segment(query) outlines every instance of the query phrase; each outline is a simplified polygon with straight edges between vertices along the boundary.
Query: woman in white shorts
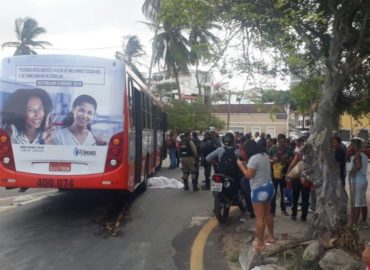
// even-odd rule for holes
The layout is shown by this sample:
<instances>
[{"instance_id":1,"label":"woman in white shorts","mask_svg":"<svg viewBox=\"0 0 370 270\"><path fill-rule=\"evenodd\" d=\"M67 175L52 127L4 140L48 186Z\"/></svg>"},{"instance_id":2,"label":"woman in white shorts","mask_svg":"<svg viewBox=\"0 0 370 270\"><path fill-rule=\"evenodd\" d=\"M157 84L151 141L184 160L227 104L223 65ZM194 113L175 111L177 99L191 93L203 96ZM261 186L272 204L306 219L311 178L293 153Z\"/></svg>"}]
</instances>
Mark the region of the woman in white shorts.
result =
<instances>
[{"instance_id":1,"label":"woman in white shorts","mask_svg":"<svg viewBox=\"0 0 370 270\"><path fill-rule=\"evenodd\" d=\"M261 147L254 141L252 140L246 142L243 146L248 157L250 157L247 164L239 159L237 161L239 167L244 176L248 179L244 181L250 181L251 191L251 198L256 218L256 230L257 240L254 247L257 252L263 251L266 245L275 243L273 220L271 212L271 200L274 196L275 190L271 177L271 170L269 157ZM265 240L264 238L265 227L267 227L268 236Z\"/></svg>"}]
</instances>

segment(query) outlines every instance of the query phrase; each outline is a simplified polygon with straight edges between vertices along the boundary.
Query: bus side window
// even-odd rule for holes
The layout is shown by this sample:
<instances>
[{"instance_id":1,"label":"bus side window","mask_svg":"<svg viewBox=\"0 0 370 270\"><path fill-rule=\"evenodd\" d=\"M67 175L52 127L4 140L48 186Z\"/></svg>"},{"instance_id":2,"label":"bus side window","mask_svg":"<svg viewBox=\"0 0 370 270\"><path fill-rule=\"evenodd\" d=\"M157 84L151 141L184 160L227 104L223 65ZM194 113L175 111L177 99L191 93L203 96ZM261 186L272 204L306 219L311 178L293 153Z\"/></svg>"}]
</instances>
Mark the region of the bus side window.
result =
<instances>
[{"instance_id":1,"label":"bus side window","mask_svg":"<svg viewBox=\"0 0 370 270\"><path fill-rule=\"evenodd\" d=\"M150 129L154 129L153 120L153 106L152 102L148 97L148 111L149 127Z\"/></svg>"},{"instance_id":2,"label":"bus side window","mask_svg":"<svg viewBox=\"0 0 370 270\"><path fill-rule=\"evenodd\" d=\"M142 125L143 129L146 129L147 125L146 120L146 104L145 99L146 101L146 96L144 92L143 91L141 96L142 106L142 123L143 123Z\"/></svg>"},{"instance_id":3,"label":"bus side window","mask_svg":"<svg viewBox=\"0 0 370 270\"><path fill-rule=\"evenodd\" d=\"M129 76L128 81L128 101L129 111L130 127L133 128L135 127L134 107L133 89L133 85L132 80Z\"/></svg>"}]
</instances>

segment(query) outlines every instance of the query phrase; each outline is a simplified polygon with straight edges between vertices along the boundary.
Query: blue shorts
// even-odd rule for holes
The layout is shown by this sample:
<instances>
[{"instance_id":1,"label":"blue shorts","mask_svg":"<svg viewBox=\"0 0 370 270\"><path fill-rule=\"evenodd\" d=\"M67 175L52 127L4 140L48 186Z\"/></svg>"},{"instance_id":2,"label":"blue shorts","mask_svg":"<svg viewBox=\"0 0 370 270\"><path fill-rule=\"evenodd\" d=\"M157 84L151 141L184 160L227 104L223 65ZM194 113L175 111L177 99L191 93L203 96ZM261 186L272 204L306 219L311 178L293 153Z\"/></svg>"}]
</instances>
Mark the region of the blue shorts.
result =
<instances>
[{"instance_id":1,"label":"blue shorts","mask_svg":"<svg viewBox=\"0 0 370 270\"><path fill-rule=\"evenodd\" d=\"M251 191L251 198L252 202L257 203L262 203L271 200L275 194L275 189L273 184L271 181Z\"/></svg>"}]
</instances>

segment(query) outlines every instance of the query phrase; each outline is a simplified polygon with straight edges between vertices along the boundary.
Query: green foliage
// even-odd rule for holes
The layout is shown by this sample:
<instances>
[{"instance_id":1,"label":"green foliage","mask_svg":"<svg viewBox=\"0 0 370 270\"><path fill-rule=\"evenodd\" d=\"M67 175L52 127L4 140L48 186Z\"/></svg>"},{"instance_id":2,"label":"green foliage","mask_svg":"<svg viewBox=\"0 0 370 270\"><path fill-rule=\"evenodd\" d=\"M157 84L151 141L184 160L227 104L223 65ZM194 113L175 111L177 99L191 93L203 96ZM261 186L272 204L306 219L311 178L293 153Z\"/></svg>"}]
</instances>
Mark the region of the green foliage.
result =
<instances>
[{"instance_id":1,"label":"green foliage","mask_svg":"<svg viewBox=\"0 0 370 270\"><path fill-rule=\"evenodd\" d=\"M218 8L218 13L223 20L236 22L237 26L245 31L247 37L247 44L257 47L262 51L271 48L280 53L280 57L274 60L281 60L280 65L285 64L289 67L290 72L305 81L313 77L329 74L341 74L338 78L346 82L342 83L338 79L332 80L330 85L340 84L335 114L339 115L342 111L347 111L356 115L369 111L370 75L369 73L370 39L366 38L370 33L370 7L369 2L364 0L352 1L332 1L316 0L310 1L288 0L279 0L275 1L265 0L256 1L252 0L241 1L235 0L210 0ZM262 73L268 73L274 70L253 61L248 57L240 57L239 61L236 66L239 70L246 71L250 70L257 65ZM325 94L326 89L320 94Z\"/></svg>"},{"instance_id":2,"label":"green foliage","mask_svg":"<svg viewBox=\"0 0 370 270\"><path fill-rule=\"evenodd\" d=\"M211 1L205 1L183 0L162 0L161 10L160 15L161 20L170 22L174 26L185 28L201 27L209 24L210 22L215 21L215 9Z\"/></svg>"},{"instance_id":3,"label":"green foliage","mask_svg":"<svg viewBox=\"0 0 370 270\"><path fill-rule=\"evenodd\" d=\"M142 7L142 11L146 18L148 18L150 21L155 22L158 20L158 15L161 5L162 0L145 0Z\"/></svg>"},{"instance_id":4,"label":"green foliage","mask_svg":"<svg viewBox=\"0 0 370 270\"><path fill-rule=\"evenodd\" d=\"M250 72L273 75L288 72L302 79L301 89L310 89L309 84L313 83L311 78L326 76L330 74L336 76L335 82L331 79L320 94L325 94L328 87L333 86L339 89L335 104L335 114L339 115L344 111L357 115L369 111L370 67L369 61L370 53L370 39L366 38L370 35L370 4L367 0L347 1L342 0L336 1L314 0L310 1L290 0L262 0L258 1L252 0L211 0L207 1L185 0L163 0L163 8L160 17L183 29L210 29L212 24L222 23L233 29L239 35L234 35L239 39L239 47L243 47L243 52L233 63L233 71ZM253 57L249 51L251 47L258 48L261 53L267 52L274 55L275 65L270 64L264 60ZM301 95L294 93L301 110L306 110L307 105ZM203 49L208 47L201 44L196 44L195 48Z\"/></svg>"},{"instance_id":5,"label":"green foliage","mask_svg":"<svg viewBox=\"0 0 370 270\"><path fill-rule=\"evenodd\" d=\"M262 94L261 95L260 99L261 103L266 103L273 102L278 105L292 104L290 103L292 102L289 93L289 91L285 91L269 90L262 90L260 94Z\"/></svg>"},{"instance_id":6,"label":"green foliage","mask_svg":"<svg viewBox=\"0 0 370 270\"><path fill-rule=\"evenodd\" d=\"M143 56L145 55L142 44L136 35L128 35L123 37L123 41L122 46L123 50L122 52L118 51L116 52L115 57L117 59L125 62L144 82L144 78L137 66L140 62L139 59Z\"/></svg>"},{"instance_id":7,"label":"green foliage","mask_svg":"<svg viewBox=\"0 0 370 270\"><path fill-rule=\"evenodd\" d=\"M302 81L298 84L292 87L290 91L290 95L299 113L304 114L309 113L313 111L313 105L318 102L321 94L321 90L322 84L323 79L319 77L314 77L309 79Z\"/></svg>"},{"instance_id":8,"label":"green foliage","mask_svg":"<svg viewBox=\"0 0 370 270\"><path fill-rule=\"evenodd\" d=\"M165 69L169 75L173 75L176 80L177 86L180 90L178 79L179 73L188 73L188 66L191 64L196 66L197 74L197 81L199 92L201 94L201 87L198 75L198 66L201 61L206 61L212 58L212 44L218 42L218 38L208 30L217 26L213 24L210 18L211 14L207 1L177 0L162 0L160 3L160 8L157 19L160 24L161 28L154 40L153 46L154 50L154 63L159 64L162 60L165 65ZM179 89L179 96L181 95Z\"/></svg>"},{"instance_id":9,"label":"green foliage","mask_svg":"<svg viewBox=\"0 0 370 270\"><path fill-rule=\"evenodd\" d=\"M221 129L225 126L225 123L214 116L210 114L210 113L204 105L203 101L199 99L195 102L189 103L179 100L173 100L170 104L165 105L164 109L167 114L168 124L168 128L171 130L175 130L181 132L188 130L196 130L203 131L207 129L211 126Z\"/></svg>"},{"instance_id":10,"label":"green foliage","mask_svg":"<svg viewBox=\"0 0 370 270\"><path fill-rule=\"evenodd\" d=\"M14 55L34 55L38 53L33 48L44 48L51 45L48 41L35 41L34 39L41 34L46 33L45 28L38 26L37 20L27 17L23 18L19 18L15 20L15 28L16 36L18 41L14 42L6 42L2 44L2 48L7 47L16 47L16 51L15 51Z\"/></svg>"}]
</instances>

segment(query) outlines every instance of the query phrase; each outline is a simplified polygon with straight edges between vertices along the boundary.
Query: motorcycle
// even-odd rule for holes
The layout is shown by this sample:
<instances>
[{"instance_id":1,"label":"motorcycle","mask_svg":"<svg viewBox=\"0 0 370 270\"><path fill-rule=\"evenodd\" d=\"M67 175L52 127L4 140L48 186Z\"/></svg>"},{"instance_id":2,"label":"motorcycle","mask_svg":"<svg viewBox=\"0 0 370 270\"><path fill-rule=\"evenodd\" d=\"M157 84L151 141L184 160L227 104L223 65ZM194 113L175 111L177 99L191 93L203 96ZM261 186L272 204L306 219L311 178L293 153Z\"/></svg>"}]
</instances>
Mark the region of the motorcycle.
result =
<instances>
[{"instance_id":1,"label":"motorcycle","mask_svg":"<svg viewBox=\"0 0 370 270\"><path fill-rule=\"evenodd\" d=\"M214 201L214 212L217 219L220 223L225 223L229 215L231 205L232 206L238 206L241 211L246 211L246 201L244 196L242 192L239 187L238 183L233 178L226 175L220 174L214 174L212 177L211 188L212 193L213 191Z\"/></svg>"}]
</instances>

